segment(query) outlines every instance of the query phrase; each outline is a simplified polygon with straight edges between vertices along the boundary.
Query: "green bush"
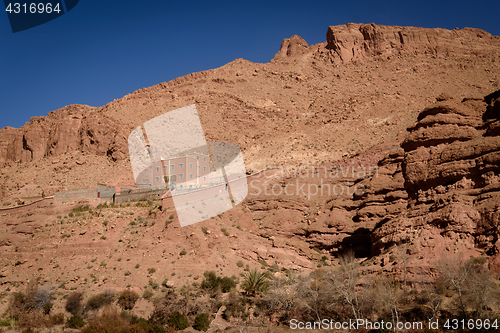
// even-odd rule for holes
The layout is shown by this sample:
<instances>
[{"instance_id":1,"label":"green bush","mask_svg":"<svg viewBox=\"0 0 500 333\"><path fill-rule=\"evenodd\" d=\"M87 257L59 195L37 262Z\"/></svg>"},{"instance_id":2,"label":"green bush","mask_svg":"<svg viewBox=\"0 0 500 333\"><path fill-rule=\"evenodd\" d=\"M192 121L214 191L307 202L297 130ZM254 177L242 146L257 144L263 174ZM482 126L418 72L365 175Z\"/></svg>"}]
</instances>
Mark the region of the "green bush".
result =
<instances>
[{"instance_id":1,"label":"green bush","mask_svg":"<svg viewBox=\"0 0 500 333\"><path fill-rule=\"evenodd\" d=\"M242 267L244 266L244 262L242 260L238 260L236 264L237 266L241 268Z\"/></svg>"},{"instance_id":2,"label":"green bush","mask_svg":"<svg viewBox=\"0 0 500 333\"><path fill-rule=\"evenodd\" d=\"M85 324L85 323L82 318L78 315L74 315L69 319L67 321L67 323L66 323L69 328L76 329L83 327Z\"/></svg>"},{"instance_id":3,"label":"green bush","mask_svg":"<svg viewBox=\"0 0 500 333\"><path fill-rule=\"evenodd\" d=\"M230 278L228 277L223 277L220 281L221 288L223 293L226 293L230 291L232 289L230 288L235 288L236 286L235 282Z\"/></svg>"},{"instance_id":4,"label":"green bush","mask_svg":"<svg viewBox=\"0 0 500 333\"><path fill-rule=\"evenodd\" d=\"M199 331L207 331L210 325L210 323L208 315L206 313L202 313L195 318L195 322L193 326L193 328Z\"/></svg>"},{"instance_id":5,"label":"green bush","mask_svg":"<svg viewBox=\"0 0 500 333\"><path fill-rule=\"evenodd\" d=\"M185 315L178 313L180 312L174 311L169 317L167 321L167 324L175 329L179 331L180 330L187 329L185 328L189 327L188 321Z\"/></svg>"},{"instance_id":6,"label":"green bush","mask_svg":"<svg viewBox=\"0 0 500 333\"><path fill-rule=\"evenodd\" d=\"M156 269L154 268L148 268L148 274L151 275L156 272Z\"/></svg>"},{"instance_id":7,"label":"green bush","mask_svg":"<svg viewBox=\"0 0 500 333\"><path fill-rule=\"evenodd\" d=\"M139 296L138 294L134 292L129 290L125 290L119 294L117 304L121 307L126 310L130 310L134 307L137 300L138 300Z\"/></svg>"}]
</instances>

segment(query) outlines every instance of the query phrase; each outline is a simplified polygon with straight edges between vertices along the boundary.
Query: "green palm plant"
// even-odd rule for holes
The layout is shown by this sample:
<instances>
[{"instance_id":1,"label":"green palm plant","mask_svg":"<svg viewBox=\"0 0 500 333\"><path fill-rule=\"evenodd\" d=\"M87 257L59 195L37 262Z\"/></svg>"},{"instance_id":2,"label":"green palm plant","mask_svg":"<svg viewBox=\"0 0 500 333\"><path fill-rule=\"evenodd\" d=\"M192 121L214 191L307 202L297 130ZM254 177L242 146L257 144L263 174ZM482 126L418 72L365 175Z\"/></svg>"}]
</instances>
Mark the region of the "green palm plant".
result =
<instances>
[{"instance_id":1,"label":"green palm plant","mask_svg":"<svg viewBox=\"0 0 500 333\"><path fill-rule=\"evenodd\" d=\"M267 277L263 274L254 269L244 276L244 280L241 285L242 289L248 293L253 295L259 292L265 292L269 286L269 282Z\"/></svg>"}]
</instances>

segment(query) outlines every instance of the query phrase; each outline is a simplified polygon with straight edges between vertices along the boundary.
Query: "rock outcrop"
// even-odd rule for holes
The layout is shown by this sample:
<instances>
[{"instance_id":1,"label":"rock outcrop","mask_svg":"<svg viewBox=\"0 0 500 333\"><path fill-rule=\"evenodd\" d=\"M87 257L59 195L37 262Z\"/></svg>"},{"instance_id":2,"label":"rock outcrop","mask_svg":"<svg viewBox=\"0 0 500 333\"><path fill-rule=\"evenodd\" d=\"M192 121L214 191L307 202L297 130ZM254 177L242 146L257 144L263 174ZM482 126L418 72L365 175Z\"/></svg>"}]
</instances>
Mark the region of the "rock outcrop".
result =
<instances>
[{"instance_id":1,"label":"rock outcrop","mask_svg":"<svg viewBox=\"0 0 500 333\"><path fill-rule=\"evenodd\" d=\"M376 255L398 243L409 243L418 252L426 252L425 247L432 248L432 253L439 253L438 248L454 252L470 249L479 249L490 255L496 255L500 249L500 137L497 130L499 119L498 115L499 97L493 94L483 99L465 99L461 102L450 100L437 103L421 112L416 125L411 127L401 149L397 149L380 162L380 174L365 181L366 194L356 199L361 202L356 208L355 221L371 221L377 223L371 234L372 255Z\"/></svg>"},{"instance_id":2,"label":"rock outcrop","mask_svg":"<svg viewBox=\"0 0 500 333\"><path fill-rule=\"evenodd\" d=\"M366 178L352 179L352 184L364 190L348 198L332 199L328 207L330 211L320 217L312 224L296 234L315 247L335 252L352 248L359 257L380 255L395 245L407 243L410 253L417 253L428 261L444 253L484 253L490 256L492 268L500 272L500 239L500 133L498 129L500 118L500 90L482 99L469 98L459 101L447 98L425 109L419 114L416 124L410 128L401 146L390 149L378 163L377 172Z\"/></svg>"},{"instance_id":3,"label":"rock outcrop","mask_svg":"<svg viewBox=\"0 0 500 333\"><path fill-rule=\"evenodd\" d=\"M55 111L51 112L45 117L33 117L22 127L18 129L7 127L0 130L0 167L15 161L26 162L35 161L50 156L56 156L76 149L98 155L107 155L116 161L126 158L128 154L127 138L129 130L118 122L110 120L101 112L97 112L90 107L81 105L71 105Z\"/></svg>"},{"instance_id":4,"label":"rock outcrop","mask_svg":"<svg viewBox=\"0 0 500 333\"><path fill-rule=\"evenodd\" d=\"M451 53L458 52L466 54L481 52L486 53L483 45L498 45L500 38L492 35L482 30L473 28L454 29L454 30L391 26L387 26L371 24L351 24L329 27L326 36L327 40L326 49L330 50L331 61L335 63L348 63L352 61L376 57L388 57L402 53L426 54L446 56Z\"/></svg>"},{"instance_id":5,"label":"rock outcrop","mask_svg":"<svg viewBox=\"0 0 500 333\"><path fill-rule=\"evenodd\" d=\"M282 42L280 49L276 54L273 59L274 60L283 58L290 57L306 53L310 47L305 40L301 37L297 35L293 35L292 37L284 39Z\"/></svg>"}]
</instances>

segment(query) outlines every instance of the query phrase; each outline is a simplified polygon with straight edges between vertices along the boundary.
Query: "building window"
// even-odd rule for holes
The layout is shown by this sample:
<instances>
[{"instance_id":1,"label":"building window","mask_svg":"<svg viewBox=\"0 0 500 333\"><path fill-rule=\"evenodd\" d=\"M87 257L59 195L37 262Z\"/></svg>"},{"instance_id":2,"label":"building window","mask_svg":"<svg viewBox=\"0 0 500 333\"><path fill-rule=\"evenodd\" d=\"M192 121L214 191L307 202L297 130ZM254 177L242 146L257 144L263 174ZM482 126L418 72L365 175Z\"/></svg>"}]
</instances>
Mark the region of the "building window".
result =
<instances>
[{"instance_id":1,"label":"building window","mask_svg":"<svg viewBox=\"0 0 500 333\"><path fill-rule=\"evenodd\" d=\"M166 166L164 166L164 171L167 171L168 167Z\"/></svg>"},{"instance_id":2,"label":"building window","mask_svg":"<svg viewBox=\"0 0 500 333\"><path fill-rule=\"evenodd\" d=\"M205 158L204 156L203 161L206 161L206 157Z\"/></svg>"},{"instance_id":3,"label":"building window","mask_svg":"<svg viewBox=\"0 0 500 333\"><path fill-rule=\"evenodd\" d=\"M196 159L199 160L199 156L196 156Z\"/></svg>"},{"instance_id":4,"label":"building window","mask_svg":"<svg viewBox=\"0 0 500 333\"><path fill-rule=\"evenodd\" d=\"M193 179L193 174L190 174L190 179Z\"/></svg>"},{"instance_id":5,"label":"building window","mask_svg":"<svg viewBox=\"0 0 500 333\"><path fill-rule=\"evenodd\" d=\"M183 174L180 174L179 177L181 179L183 179Z\"/></svg>"},{"instance_id":6,"label":"building window","mask_svg":"<svg viewBox=\"0 0 500 333\"><path fill-rule=\"evenodd\" d=\"M175 169L175 165L172 164L171 166L171 170L174 170Z\"/></svg>"},{"instance_id":7,"label":"building window","mask_svg":"<svg viewBox=\"0 0 500 333\"><path fill-rule=\"evenodd\" d=\"M193 164L190 164L190 169L194 168L193 167Z\"/></svg>"},{"instance_id":8,"label":"building window","mask_svg":"<svg viewBox=\"0 0 500 333\"><path fill-rule=\"evenodd\" d=\"M180 185L180 189L184 188L183 187L183 185Z\"/></svg>"},{"instance_id":9,"label":"building window","mask_svg":"<svg viewBox=\"0 0 500 333\"><path fill-rule=\"evenodd\" d=\"M192 185L189 185L190 190L192 187Z\"/></svg>"},{"instance_id":10,"label":"building window","mask_svg":"<svg viewBox=\"0 0 500 333\"><path fill-rule=\"evenodd\" d=\"M159 167L156 167L156 172L159 172Z\"/></svg>"},{"instance_id":11,"label":"building window","mask_svg":"<svg viewBox=\"0 0 500 333\"><path fill-rule=\"evenodd\" d=\"M181 164L183 163L179 164L179 168L182 169L183 169L183 164Z\"/></svg>"},{"instance_id":12,"label":"building window","mask_svg":"<svg viewBox=\"0 0 500 333\"><path fill-rule=\"evenodd\" d=\"M206 177L203 177L203 181L206 181Z\"/></svg>"},{"instance_id":13,"label":"building window","mask_svg":"<svg viewBox=\"0 0 500 333\"><path fill-rule=\"evenodd\" d=\"M206 172L206 167L203 167L203 171Z\"/></svg>"},{"instance_id":14,"label":"building window","mask_svg":"<svg viewBox=\"0 0 500 333\"><path fill-rule=\"evenodd\" d=\"M155 180L157 182L159 182L159 177L156 177Z\"/></svg>"}]
</instances>

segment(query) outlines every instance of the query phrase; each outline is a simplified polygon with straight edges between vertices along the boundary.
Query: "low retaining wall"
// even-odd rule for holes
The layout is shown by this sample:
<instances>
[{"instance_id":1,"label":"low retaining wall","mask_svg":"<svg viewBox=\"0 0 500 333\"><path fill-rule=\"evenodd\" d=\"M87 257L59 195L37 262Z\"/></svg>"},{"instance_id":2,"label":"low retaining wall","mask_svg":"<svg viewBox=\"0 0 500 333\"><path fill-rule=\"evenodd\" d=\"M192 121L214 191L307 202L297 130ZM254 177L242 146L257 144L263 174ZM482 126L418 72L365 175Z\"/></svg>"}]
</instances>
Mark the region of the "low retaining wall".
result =
<instances>
[{"instance_id":1,"label":"low retaining wall","mask_svg":"<svg viewBox=\"0 0 500 333\"><path fill-rule=\"evenodd\" d=\"M66 191L60 192L56 192L54 196L56 201L62 202L73 201L88 198L97 198L97 190L95 189L80 189L76 190Z\"/></svg>"},{"instance_id":2,"label":"low retaining wall","mask_svg":"<svg viewBox=\"0 0 500 333\"><path fill-rule=\"evenodd\" d=\"M166 189L156 190L135 189L133 190L122 190L120 194L115 194L113 202L116 204L124 203L125 202L136 201L153 198L158 199L167 191Z\"/></svg>"}]
</instances>

